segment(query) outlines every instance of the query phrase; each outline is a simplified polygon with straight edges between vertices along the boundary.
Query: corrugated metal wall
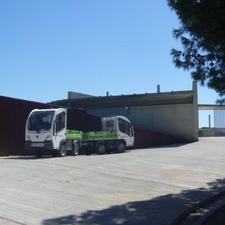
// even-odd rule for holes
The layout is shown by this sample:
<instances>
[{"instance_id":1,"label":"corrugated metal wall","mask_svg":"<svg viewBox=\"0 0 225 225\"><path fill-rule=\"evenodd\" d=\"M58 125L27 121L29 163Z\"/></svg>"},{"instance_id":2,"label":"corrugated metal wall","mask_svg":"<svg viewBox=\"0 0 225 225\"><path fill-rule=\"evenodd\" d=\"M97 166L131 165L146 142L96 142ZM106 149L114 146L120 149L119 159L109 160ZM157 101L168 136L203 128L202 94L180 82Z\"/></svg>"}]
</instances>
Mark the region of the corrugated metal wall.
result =
<instances>
[{"instance_id":1,"label":"corrugated metal wall","mask_svg":"<svg viewBox=\"0 0 225 225\"><path fill-rule=\"evenodd\" d=\"M174 144L183 142L183 141L169 136L154 132L150 130L144 128L136 127L134 126L135 141L134 142L134 148L138 149L139 148L147 148L153 146L158 146Z\"/></svg>"},{"instance_id":2,"label":"corrugated metal wall","mask_svg":"<svg viewBox=\"0 0 225 225\"><path fill-rule=\"evenodd\" d=\"M0 155L2 156L6 155L21 154L27 154L24 148L25 125L27 117L30 111L35 108L45 108L50 106L40 103L22 100L5 97L0 97Z\"/></svg>"},{"instance_id":3,"label":"corrugated metal wall","mask_svg":"<svg viewBox=\"0 0 225 225\"><path fill-rule=\"evenodd\" d=\"M72 109L68 109L67 116L67 128L70 129L74 129L83 131L87 132L88 131L100 131L101 129L101 119L98 117L91 115L87 114L84 110Z\"/></svg>"},{"instance_id":4,"label":"corrugated metal wall","mask_svg":"<svg viewBox=\"0 0 225 225\"><path fill-rule=\"evenodd\" d=\"M46 108L52 108L52 106L46 104L11 98L5 97L0 96L0 156L13 155L21 155L32 154L25 150L24 146L25 128L26 120L31 110L37 108L41 109ZM86 114L86 112L81 110L69 110L68 113L70 120L70 124L69 129L77 129L87 131L92 130L101 129L101 120L97 117Z\"/></svg>"}]
</instances>

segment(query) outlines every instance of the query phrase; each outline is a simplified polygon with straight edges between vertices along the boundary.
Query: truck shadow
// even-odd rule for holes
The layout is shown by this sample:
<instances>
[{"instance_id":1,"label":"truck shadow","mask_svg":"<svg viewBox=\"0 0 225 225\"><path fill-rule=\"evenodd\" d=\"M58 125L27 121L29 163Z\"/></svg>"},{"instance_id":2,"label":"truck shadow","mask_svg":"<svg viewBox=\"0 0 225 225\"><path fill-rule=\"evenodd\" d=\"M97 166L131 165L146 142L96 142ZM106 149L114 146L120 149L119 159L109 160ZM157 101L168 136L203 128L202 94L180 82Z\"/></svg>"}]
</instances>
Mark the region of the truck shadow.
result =
<instances>
[{"instance_id":1,"label":"truck shadow","mask_svg":"<svg viewBox=\"0 0 225 225\"><path fill-rule=\"evenodd\" d=\"M1 159L9 160L9 159L13 160L11 159L16 160L41 160L45 159L54 158L50 155L45 155L41 157L38 157L34 155L29 155L31 156L24 155L26 156L12 156L4 157Z\"/></svg>"},{"instance_id":2,"label":"truck shadow","mask_svg":"<svg viewBox=\"0 0 225 225\"><path fill-rule=\"evenodd\" d=\"M117 205L101 210L87 211L79 215L74 214L56 218L47 219L42 222L42 225L178 225L187 215L187 209L191 208L203 200L202 206L211 200L220 192L220 196L225 196L225 179L221 179L210 183L208 183L208 188L201 188L190 190L185 190L177 194L171 194L158 197L149 200L143 201L130 202L122 205ZM196 215L189 215L189 217L193 217Z\"/></svg>"},{"instance_id":3,"label":"truck shadow","mask_svg":"<svg viewBox=\"0 0 225 225\"><path fill-rule=\"evenodd\" d=\"M68 156L63 157L48 155L44 155L40 157L34 155L14 156L6 156L1 158L1 159L10 160L8 159L19 160L42 160L52 158L56 159L60 159L68 157L72 157L76 159L80 157L90 157L97 156L101 157L102 156L113 155L118 154L116 155L126 154L130 152L131 151L133 150L127 150L126 152L120 153L114 152L107 154L100 154L100 155L96 153L90 154L83 154L76 156L74 156L70 154L66 155Z\"/></svg>"},{"instance_id":4,"label":"truck shadow","mask_svg":"<svg viewBox=\"0 0 225 225\"><path fill-rule=\"evenodd\" d=\"M192 142L182 142L184 143L179 143L167 145L163 145L159 146L160 145L154 146L145 147L139 148L129 147L125 152L121 153L116 152L116 151L109 153L101 155L98 156L111 155L115 155L128 154L133 151L144 150L157 150L157 149L161 150L165 148L168 149L181 148L180 150L182 151L182 149L181 147L187 145L194 143ZM55 157L51 155L43 155L42 157L38 157L33 154L34 155L30 155L8 156L3 157L2 159L10 159L27 160L39 160L49 158L62 158L60 157ZM87 154L83 153L78 156L78 157L83 156L94 156L98 155L97 153ZM70 153L65 157L74 157Z\"/></svg>"}]
</instances>

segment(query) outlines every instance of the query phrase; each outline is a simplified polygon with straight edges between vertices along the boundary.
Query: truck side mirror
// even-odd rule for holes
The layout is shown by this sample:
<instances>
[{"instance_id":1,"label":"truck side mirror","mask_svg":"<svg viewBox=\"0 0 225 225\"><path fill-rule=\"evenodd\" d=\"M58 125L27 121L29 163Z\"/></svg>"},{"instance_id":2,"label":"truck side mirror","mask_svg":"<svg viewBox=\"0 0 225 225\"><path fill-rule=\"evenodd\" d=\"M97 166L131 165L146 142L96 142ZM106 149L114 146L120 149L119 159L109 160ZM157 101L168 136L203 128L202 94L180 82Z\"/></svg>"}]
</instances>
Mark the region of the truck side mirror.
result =
<instances>
[{"instance_id":1,"label":"truck side mirror","mask_svg":"<svg viewBox=\"0 0 225 225\"><path fill-rule=\"evenodd\" d=\"M134 132L132 124L129 125L130 129L130 137L133 137L134 136Z\"/></svg>"}]
</instances>

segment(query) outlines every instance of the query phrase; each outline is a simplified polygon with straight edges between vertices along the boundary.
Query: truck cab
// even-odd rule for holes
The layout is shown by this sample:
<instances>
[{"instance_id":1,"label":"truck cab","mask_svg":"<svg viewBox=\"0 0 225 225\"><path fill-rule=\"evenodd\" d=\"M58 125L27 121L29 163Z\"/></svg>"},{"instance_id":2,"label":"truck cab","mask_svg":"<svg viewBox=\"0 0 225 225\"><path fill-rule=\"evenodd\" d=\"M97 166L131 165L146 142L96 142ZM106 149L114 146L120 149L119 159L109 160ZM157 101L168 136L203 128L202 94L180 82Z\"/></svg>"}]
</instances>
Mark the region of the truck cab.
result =
<instances>
[{"instance_id":1,"label":"truck cab","mask_svg":"<svg viewBox=\"0 0 225 225\"><path fill-rule=\"evenodd\" d=\"M118 140L124 140L127 147L133 146L134 142L134 132L133 127L130 121L126 117L122 116L111 116L113 117L108 117L102 118L102 130L105 131L109 131L116 132Z\"/></svg>"},{"instance_id":2,"label":"truck cab","mask_svg":"<svg viewBox=\"0 0 225 225\"><path fill-rule=\"evenodd\" d=\"M36 109L32 111L29 115L26 123L25 134L25 149L34 149L38 151L37 155L41 155L41 152L45 150L50 152L54 150L59 150L60 142L65 139L66 129L66 125L67 111L61 107L57 109Z\"/></svg>"}]
</instances>

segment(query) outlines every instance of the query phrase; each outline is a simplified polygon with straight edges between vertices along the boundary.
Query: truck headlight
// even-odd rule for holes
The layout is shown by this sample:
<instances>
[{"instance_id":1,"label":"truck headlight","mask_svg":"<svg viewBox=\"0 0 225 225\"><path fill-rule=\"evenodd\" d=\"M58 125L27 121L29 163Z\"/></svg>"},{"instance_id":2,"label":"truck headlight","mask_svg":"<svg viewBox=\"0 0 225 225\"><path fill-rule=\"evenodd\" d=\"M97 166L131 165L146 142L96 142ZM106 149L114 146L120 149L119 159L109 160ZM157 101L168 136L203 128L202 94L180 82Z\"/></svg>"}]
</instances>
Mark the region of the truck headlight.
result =
<instances>
[{"instance_id":1,"label":"truck headlight","mask_svg":"<svg viewBox=\"0 0 225 225\"><path fill-rule=\"evenodd\" d=\"M26 137L27 141L30 141L30 135L27 135Z\"/></svg>"},{"instance_id":2,"label":"truck headlight","mask_svg":"<svg viewBox=\"0 0 225 225\"><path fill-rule=\"evenodd\" d=\"M51 140L51 135L49 133L47 136L46 134L46 139L44 140Z\"/></svg>"}]
</instances>

